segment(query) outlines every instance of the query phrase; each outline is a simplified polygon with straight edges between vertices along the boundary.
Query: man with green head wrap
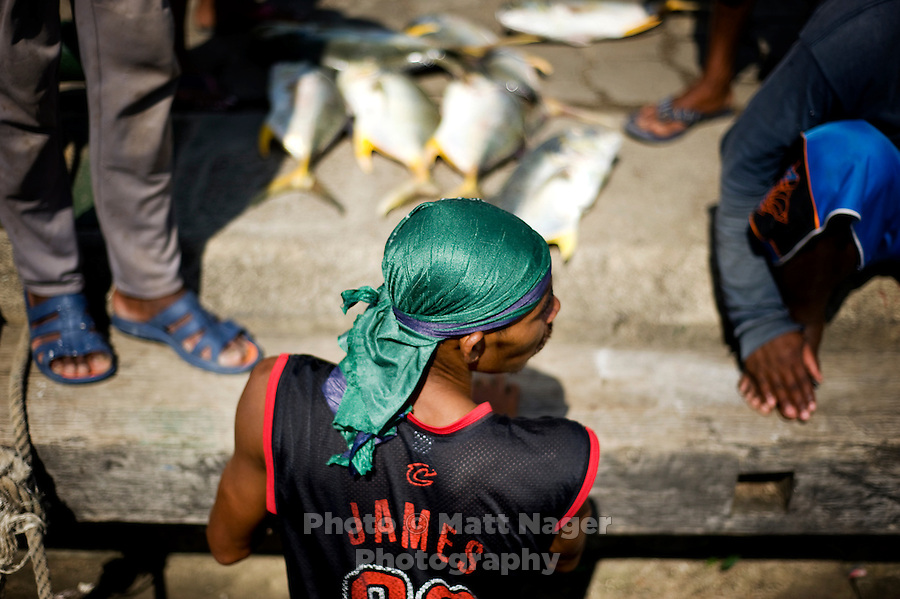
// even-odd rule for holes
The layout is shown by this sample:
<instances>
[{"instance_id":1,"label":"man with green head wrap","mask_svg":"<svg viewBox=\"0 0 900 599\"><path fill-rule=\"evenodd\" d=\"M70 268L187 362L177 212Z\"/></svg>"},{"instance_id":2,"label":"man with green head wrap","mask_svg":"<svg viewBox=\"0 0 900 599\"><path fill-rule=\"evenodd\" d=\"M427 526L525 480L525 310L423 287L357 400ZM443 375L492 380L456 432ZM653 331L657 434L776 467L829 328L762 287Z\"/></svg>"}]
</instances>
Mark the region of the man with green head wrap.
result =
<instances>
[{"instance_id":1,"label":"man with green head wrap","mask_svg":"<svg viewBox=\"0 0 900 599\"><path fill-rule=\"evenodd\" d=\"M369 304L339 341L347 355L337 366L310 356L285 355L265 360L253 372L237 409L235 454L225 468L207 534L214 556L224 564L249 556L255 531L269 512L280 520L291 597L366 597L377 588L386 597L492 597L530 579L530 575L574 568L580 557L591 513L588 497L596 472L599 449L593 432L565 418L513 419L492 413L490 405L472 399L472 374L519 371L547 340L560 305L552 292L549 251L543 239L519 218L479 200L457 198L422 204L399 223L386 243L383 264L384 285L344 291L344 311L360 301Z\"/></svg>"}]
</instances>

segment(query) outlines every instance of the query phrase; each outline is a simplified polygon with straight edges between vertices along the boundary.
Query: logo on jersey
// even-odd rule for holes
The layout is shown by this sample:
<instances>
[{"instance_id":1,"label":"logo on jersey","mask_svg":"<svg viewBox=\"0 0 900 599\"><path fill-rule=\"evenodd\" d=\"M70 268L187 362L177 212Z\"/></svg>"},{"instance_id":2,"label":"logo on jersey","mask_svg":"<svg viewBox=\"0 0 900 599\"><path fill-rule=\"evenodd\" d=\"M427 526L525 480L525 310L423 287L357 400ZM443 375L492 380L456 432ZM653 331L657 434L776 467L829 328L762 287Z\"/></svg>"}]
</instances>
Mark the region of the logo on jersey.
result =
<instances>
[{"instance_id":1,"label":"logo on jersey","mask_svg":"<svg viewBox=\"0 0 900 599\"><path fill-rule=\"evenodd\" d=\"M407 479L410 484L417 486L430 486L434 481L432 480L437 474L435 470L429 465L424 463L412 463L408 465L407 472Z\"/></svg>"}]
</instances>

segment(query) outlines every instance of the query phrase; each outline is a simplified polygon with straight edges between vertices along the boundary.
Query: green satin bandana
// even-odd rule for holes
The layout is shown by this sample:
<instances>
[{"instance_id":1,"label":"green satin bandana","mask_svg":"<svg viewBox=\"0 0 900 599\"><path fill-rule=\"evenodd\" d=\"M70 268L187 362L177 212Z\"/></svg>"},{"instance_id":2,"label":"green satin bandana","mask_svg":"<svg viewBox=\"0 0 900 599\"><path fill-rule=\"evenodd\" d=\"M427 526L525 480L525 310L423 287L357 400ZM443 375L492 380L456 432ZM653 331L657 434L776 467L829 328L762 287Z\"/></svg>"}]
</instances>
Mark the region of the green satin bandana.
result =
<instances>
[{"instance_id":1,"label":"green satin bandana","mask_svg":"<svg viewBox=\"0 0 900 599\"><path fill-rule=\"evenodd\" d=\"M549 287L551 259L546 241L518 217L480 200L459 198L421 204L399 223L386 243L382 267L385 282L377 291L368 286L343 292L344 312L360 300L371 305L355 319L352 328L338 339L347 356L338 365L347 383L332 425L345 437L349 451L332 457L329 463L341 464L362 475L371 470L373 450L379 438L390 436L411 407L406 403L418 385L438 345L443 339L505 327L531 311Z\"/></svg>"}]
</instances>

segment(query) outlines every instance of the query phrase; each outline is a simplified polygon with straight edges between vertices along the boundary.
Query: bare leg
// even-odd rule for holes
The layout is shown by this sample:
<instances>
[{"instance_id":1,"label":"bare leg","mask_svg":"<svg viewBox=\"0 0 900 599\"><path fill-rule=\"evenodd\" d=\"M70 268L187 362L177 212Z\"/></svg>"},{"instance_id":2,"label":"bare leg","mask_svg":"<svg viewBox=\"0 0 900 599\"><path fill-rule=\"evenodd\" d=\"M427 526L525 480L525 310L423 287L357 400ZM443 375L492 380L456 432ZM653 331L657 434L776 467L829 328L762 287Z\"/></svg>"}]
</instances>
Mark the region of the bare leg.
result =
<instances>
[{"instance_id":1,"label":"bare leg","mask_svg":"<svg viewBox=\"0 0 900 599\"><path fill-rule=\"evenodd\" d=\"M672 102L673 108L690 110L703 114L714 114L732 106L732 81L735 75L735 60L739 40L754 6L755 0L747 0L734 4L728 4L718 0L714 3L710 34L710 39L706 59L701 78L675 97ZM667 138L682 132L690 126L680 121L660 120L656 105L649 105L641 108L635 118L635 123L639 128L649 132L660 138Z\"/></svg>"},{"instance_id":2,"label":"bare leg","mask_svg":"<svg viewBox=\"0 0 900 599\"><path fill-rule=\"evenodd\" d=\"M195 25L200 29L210 31L215 28L216 20L216 13L214 0L197 0L194 10L193 15Z\"/></svg>"}]
</instances>

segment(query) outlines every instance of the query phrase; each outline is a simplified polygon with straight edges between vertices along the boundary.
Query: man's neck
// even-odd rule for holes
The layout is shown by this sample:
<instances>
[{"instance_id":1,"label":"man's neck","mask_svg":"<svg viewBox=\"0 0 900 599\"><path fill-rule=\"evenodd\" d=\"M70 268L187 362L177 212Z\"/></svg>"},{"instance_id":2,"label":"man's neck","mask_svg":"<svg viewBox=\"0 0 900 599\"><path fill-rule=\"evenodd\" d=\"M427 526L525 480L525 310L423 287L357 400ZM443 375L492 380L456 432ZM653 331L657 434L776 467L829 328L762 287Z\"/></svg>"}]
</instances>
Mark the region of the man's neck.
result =
<instances>
[{"instance_id":1,"label":"man's neck","mask_svg":"<svg viewBox=\"0 0 900 599\"><path fill-rule=\"evenodd\" d=\"M472 400L472 376L466 364L452 355L450 360L440 351L429 369L421 389L414 403L412 412L418 420L430 426L439 427L448 426L466 415L478 405Z\"/></svg>"}]
</instances>

